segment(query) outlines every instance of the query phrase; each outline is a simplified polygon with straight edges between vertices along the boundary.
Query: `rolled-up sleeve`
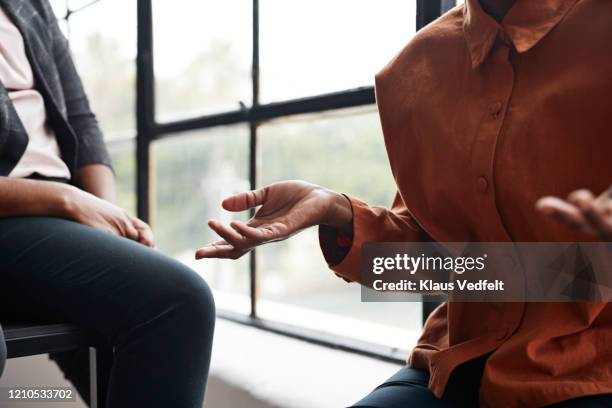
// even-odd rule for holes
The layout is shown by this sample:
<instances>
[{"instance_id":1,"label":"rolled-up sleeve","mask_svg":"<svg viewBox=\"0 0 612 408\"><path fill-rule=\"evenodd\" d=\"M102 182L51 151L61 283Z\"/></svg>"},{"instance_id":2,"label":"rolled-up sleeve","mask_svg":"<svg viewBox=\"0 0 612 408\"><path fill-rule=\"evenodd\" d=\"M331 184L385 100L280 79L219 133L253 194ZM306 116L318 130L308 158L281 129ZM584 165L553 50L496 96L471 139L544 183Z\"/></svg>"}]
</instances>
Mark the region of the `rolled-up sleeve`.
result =
<instances>
[{"instance_id":1,"label":"rolled-up sleeve","mask_svg":"<svg viewBox=\"0 0 612 408\"><path fill-rule=\"evenodd\" d=\"M92 111L81 80L78 74L69 50L68 42L61 31L55 18L49 18L53 40L53 53L65 99L67 120L77 136L78 143L76 168L91 164L101 164L111 167L110 157L103 139L103 135L96 117ZM42 2L48 7L47 1Z\"/></svg>"},{"instance_id":2,"label":"rolled-up sleeve","mask_svg":"<svg viewBox=\"0 0 612 408\"><path fill-rule=\"evenodd\" d=\"M361 250L364 243L371 242L425 242L431 240L428 236L416 222L406 207L400 195L396 195L391 209L378 206L370 206L364 202L349 196L353 213L353 232L352 237L347 237L335 229L325 226L319 227L319 242L324 256L330 268L340 277L350 282L361 282L360 272ZM346 238L351 239L346 243Z\"/></svg>"}]
</instances>

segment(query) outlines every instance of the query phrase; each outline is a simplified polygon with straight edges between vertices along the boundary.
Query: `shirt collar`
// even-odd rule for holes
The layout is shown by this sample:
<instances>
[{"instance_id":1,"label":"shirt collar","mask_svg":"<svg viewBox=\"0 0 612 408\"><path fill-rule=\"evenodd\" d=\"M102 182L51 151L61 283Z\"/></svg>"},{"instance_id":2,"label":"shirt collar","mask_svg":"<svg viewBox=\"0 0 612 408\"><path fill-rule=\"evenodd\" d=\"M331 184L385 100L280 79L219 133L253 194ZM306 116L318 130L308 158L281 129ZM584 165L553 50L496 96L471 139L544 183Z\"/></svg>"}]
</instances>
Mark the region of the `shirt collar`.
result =
<instances>
[{"instance_id":1,"label":"shirt collar","mask_svg":"<svg viewBox=\"0 0 612 408\"><path fill-rule=\"evenodd\" d=\"M478 0L465 0L463 27L472 62L472 67L475 68L482 63L490 51L498 35L502 40L511 42L519 53L528 51L556 26L578 0L518 0L503 19L500 24L483 10Z\"/></svg>"}]
</instances>

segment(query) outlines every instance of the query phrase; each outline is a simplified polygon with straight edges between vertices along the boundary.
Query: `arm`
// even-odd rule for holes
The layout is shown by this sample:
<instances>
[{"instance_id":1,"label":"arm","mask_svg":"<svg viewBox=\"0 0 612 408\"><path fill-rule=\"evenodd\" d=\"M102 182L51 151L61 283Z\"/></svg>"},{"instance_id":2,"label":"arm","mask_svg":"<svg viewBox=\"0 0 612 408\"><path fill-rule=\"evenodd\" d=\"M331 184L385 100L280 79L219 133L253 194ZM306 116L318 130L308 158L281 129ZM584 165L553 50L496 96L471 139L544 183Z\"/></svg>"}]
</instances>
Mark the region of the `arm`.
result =
<instances>
[{"instance_id":1,"label":"arm","mask_svg":"<svg viewBox=\"0 0 612 408\"><path fill-rule=\"evenodd\" d=\"M104 165L94 164L81 166L77 171L76 178L76 185L83 190L88 192L100 198L115 204L117 203L115 180L114 174L110 168Z\"/></svg>"},{"instance_id":2,"label":"arm","mask_svg":"<svg viewBox=\"0 0 612 408\"><path fill-rule=\"evenodd\" d=\"M49 216L69 219L112 234L137 241L149 246L153 246L152 235L145 223L131 216L124 210L105 200L99 198L87 192L67 184L44 181L0 177L0 217L23 216Z\"/></svg>"},{"instance_id":3,"label":"arm","mask_svg":"<svg viewBox=\"0 0 612 408\"><path fill-rule=\"evenodd\" d=\"M131 216L124 210L109 202L68 184L54 182L0 177L0 217L23 216L49 216L69 219L96 229L136 241L148 246L154 246L152 234L147 224L140 220Z\"/></svg>"},{"instance_id":4,"label":"arm","mask_svg":"<svg viewBox=\"0 0 612 408\"><path fill-rule=\"evenodd\" d=\"M70 196L75 188L69 185L61 183L22 179L4 177L0 177L0 217L21 216L48 216L68 218Z\"/></svg>"},{"instance_id":5,"label":"arm","mask_svg":"<svg viewBox=\"0 0 612 408\"><path fill-rule=\"evenodd\" d=\"M77 159L76 167L80 168L87 165L100 164L111 168L111 161L103 139L103 136L96 118L92 111L80 77L78 74L70 53L67 40L61 31L48 0L42 1L52 38L52 54L56 64L65 101L66 109L66 119L74 131L78 140Z\"/></svg>"},{"instance_id":6,"label":"arm","mask_svg":"<svg viewBox=\"0 0 612 408\"><path fill-rule=\"evenodd\" d=\"M122 209L113 204L116 200L115 183L110 160L97 119L90 108L89 102L69 51L68 43L60 29L48 0L41 0L41 11L47 21L52 40L51 51L56 64L65 102L67 120L76 135L78 142L76 172L73 176L75 183L81 190L74 188L65 194L66 186L30 185L18 189L12 204L19 206L19 201L28 208L30 204L29 197L23 195L27 189L37 189L38 194L44 194L38 204L34 203L35 212L15 215L41 215L60 216L137 241L149 246L153 246L153 237L149 226L141 220L130 216ZM55 214L55 207L58 200L62 203L63 211L59 214ZM24 181L7 180L5 184L24 182ZM16 212L22 212L22 208L14 207ZM10 208L10 199L5 204ZM0 197L3 197L3 191L0 190Z\"/></svg>"},{"instance_id":7,"label":"arm","mask_svg":"<svg viewBox=\"0 0 612 408\"><path fill-rule=\"evenodd\" d=\"M430 237L420 228L406 207L398 192L390 209L378 206L371 206L360 200L350 197L348 198L353 216L351 234L325 225L319 226L319 241L324 256L330 268L340 277L348 281L360 281L361 248L365 242L424 242L431 241Z\"/></svg>"}]
</instances>

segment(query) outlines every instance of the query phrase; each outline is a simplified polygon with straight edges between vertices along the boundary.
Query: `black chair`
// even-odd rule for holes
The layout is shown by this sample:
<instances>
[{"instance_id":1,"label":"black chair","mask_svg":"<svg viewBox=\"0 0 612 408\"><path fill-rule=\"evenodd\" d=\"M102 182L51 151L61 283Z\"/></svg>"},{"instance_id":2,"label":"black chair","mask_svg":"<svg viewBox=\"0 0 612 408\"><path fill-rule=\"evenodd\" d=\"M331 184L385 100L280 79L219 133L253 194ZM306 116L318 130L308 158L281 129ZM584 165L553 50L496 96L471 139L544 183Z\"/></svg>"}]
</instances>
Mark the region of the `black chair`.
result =
<instances>
[{"instance_id":1,"label":"black chair","mask_svg":"<svg viewBox=\"0 0 612 408\"><path fill-rule=\"evenodd\" d=\"M1 378L4 368L4 367L6 360L7 354L6 349L6 345L4 339L3 331L1 325L0 327L0 376Z\"/></svg>"},{"instance_id":2,"label":"black chair","mask_svg":"<svg viewBox=\"0 0 612 408\"><path fill-rule=\"evenodd\" d=\"M5 358L12 358L51 353L61 352L86 348L93 350L95 358L90 359L90 364L91 394L90 406L101 408L105 407L105 403L112 360L112 349L101 335L93 331L66 324L20 324L6 324L0 328L0 374L1 376Z\"/></svg>"}]
</instances>

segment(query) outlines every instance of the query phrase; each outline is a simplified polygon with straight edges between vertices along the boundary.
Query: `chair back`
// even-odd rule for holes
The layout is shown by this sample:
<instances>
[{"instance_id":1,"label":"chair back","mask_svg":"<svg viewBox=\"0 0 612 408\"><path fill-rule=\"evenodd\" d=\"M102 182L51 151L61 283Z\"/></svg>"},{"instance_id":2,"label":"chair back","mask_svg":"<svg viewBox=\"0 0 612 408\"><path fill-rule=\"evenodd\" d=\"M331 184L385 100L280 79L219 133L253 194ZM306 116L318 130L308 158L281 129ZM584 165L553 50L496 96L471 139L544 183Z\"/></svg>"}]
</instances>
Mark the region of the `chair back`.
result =
<instances>
[{"instance_id":1,"label":"chair back","mask_svg":"<svg viewBox=\"0 0 612 408\"><path fill-rule=\"evenodd\" d=\"M5 339L4 338L2 327L0 325L0 376L2 375L6 360L7 355Z\"/></svg>"}]
</instances>

